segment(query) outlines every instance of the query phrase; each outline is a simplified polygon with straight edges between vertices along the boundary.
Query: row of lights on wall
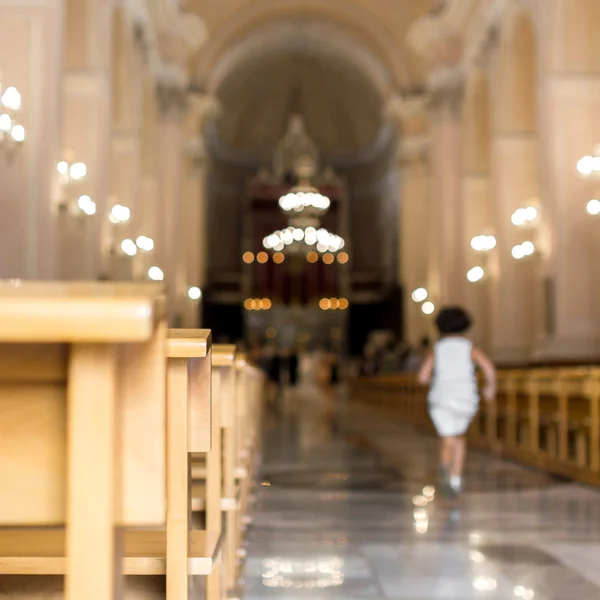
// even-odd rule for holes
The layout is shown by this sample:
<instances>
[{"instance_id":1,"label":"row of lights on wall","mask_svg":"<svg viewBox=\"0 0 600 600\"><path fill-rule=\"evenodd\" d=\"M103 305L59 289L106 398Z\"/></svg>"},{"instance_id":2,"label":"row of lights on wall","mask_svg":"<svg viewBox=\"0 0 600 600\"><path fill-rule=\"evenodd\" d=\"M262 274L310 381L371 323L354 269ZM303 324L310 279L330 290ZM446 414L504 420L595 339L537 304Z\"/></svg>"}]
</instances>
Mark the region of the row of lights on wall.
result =
<instances>
[{"instance_id":1,"label":"row of lights on wall","mask_svg":"<svg viewBox=\"0 0 600 600\"><path fill-rule=\"evenodd\" d=\"M8 157L11 157L15 150L19 146L25 141L26 135L25 128L18 122L17 118L21 110L22 104L21 95L16 88L11 86L4 89L0 81L0 145Z\"/></svg>"},{"instance_id":2,"label":"row of lights on wall","mask_svg":"<svg viewBox=\"0 0 600 600\"><path fill-rule=\"evenodd\" d=\"M412 300L417 304L421 304L421 311L426 315L432 315L435 311L435 307L434 303L429 300L429 293L425 287L419 287L414 290L411 295Z\"/></svg>"},{"instance_id":3,"label":"row of lights on wall","mask_svg":"<svg viewBox=\"0 0 600 600\"><path fill-rule=\"evenodd\" d=\"M72 194L71 190L86 180L88 172L87 165L83 162L70 162L70 160L62 160L57 165L57 171L59 175L60 196L58 202L59 211L66 212L73 215L80 214L93 217L97 211L96 203L86 194ZM119 244L119 248L123 255L133 257L140 253L151 253L154 249L154 240L148 236L140 235L135 240L128 238L122 240ZM131 211L127 206L117 203L112 206L108 215L109 222L116 226L124 225L131 220ZM147 271L148 279L155 281L164 281L164 272L160 267L153 265Z\"/></svg>"},{"instance_id":4,"label":"row of lights on wall","mask_svg":"<svg viewBox=\"0 0 600 600\"><path fill-rule=\"evenodd\" d=\"M76 202L71 202L70 188L84 181L87 176L87 165L83 162L71 162L63 160L57 164L58 180L60 195L58 202L59 211L67 211L71 213L92 216L96 214L97 208L96 202L87 194L76 195ZM12 154L16 147L24 142L26 138L25 128L19 123L17 119L22 107L21 95L15 87L7 87L4 91L0 80L0 145L7 154ZM133 258L139 251L149 253L154 249L154 241L150 237L142 235L137 237L135 241L131 239L124 239L120 245L122 253ZM108 218L110 222L117 225L128 222L132 216L129 208L120 204L116 204L111 208ZM147 273L149 279L156 281L164 281L164 273L159 266L151 266ZM188 297L192 300L199 300L202 294L200 288L193 286L188 289Z\"/></svg>"},{"instance_id":5,"label":"row of lights on wall","mask_svg":"<svg viewBox=\"0 0 600 600\"><path fill-rule=\"evenodd\" d=\"M317 263L321 259L324 263L329 265L334 263L336 261L341 264L346 264L349 260L349 255L345 252L341 252L335 256L331 253L326 253L322 255L314 251L311 251L306 254L306 260L312 264ZM252 264L255 260L261 264L266 264L269 260L269 256L267 252L262 251L256 254L249 251L243 254L243 261L247 264ZM272 260L277 264L282 264L285 260L285 255L281 252L275 252L272 256Z\"/></svg>"},{"instance_id":6,"label":"row of lights on wall","mask_svg":"<svg viewBox=\"0 0 600 600\"><path fill-rule=\"evenodd\" d=\"M511 215L511 221L514 226L521 229L533 229L539 224L539 210L532 204L518 209ZM471 243L471 248L479 254L486 255L496 248L497 242L495 236L488 234L481 234L472 238ZM519 260L532 256L536 250L535 244L531 240L527 240L514 246L511 250L511 254L514 259ZM486 272L484 266L476 265L467 271L467 280L471 283L475 283L485 278Z\"/></svg>"},{"instance_id":7,"label":"row of lights on wall","mask_svg":"<svg viewBox=\"0 0 600 600\"><path fill-rule=\"evenodd\" d=\"M259 299L255 299L247 298L244 303L244 308L247 310L253 310L257 311L264 310L270 310L272 306L272 301L267 298Z\"/></svg>"},{"instance_id":8,"label":"row of lights on wall","mask_svg":"<svg viewBox=\"0 0 600 600\"><path fill-rule=\"evenodd\" d=\"M577 164L577 170L581 176L587 179L600 179L600 145L597 145L594 149L594 154L585 156L580 159ZM588 201L586 208L588 214L595 217L600 216L600 200L596 199L593 199Z\"/></svg>"},{"instance_id":9,"label":"row of lights on wall","mask_svg":"<svg viewBox=\"0 0 600 600\"><path fill-rule=\"evenodd\" d=\"M332 310L345 310L349 308L349 301L345 298L322 298L319 302L319 306L323 311Z\"/></svg>"}]
</instances>

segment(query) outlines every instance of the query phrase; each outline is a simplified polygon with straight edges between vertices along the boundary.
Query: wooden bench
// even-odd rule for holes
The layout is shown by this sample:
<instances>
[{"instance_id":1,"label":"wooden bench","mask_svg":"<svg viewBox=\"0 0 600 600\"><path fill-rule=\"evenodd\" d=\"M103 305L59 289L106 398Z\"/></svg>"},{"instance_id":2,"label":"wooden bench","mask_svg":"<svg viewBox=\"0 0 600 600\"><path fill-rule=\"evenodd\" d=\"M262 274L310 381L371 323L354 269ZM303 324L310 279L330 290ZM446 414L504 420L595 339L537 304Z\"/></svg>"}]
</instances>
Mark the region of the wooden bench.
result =
<instances>
[{"instance_id":1,"label":"wooden bench","mask_svg":"<svg viewBox=\"0 0 600 600\"><path fill-rule=\"evenodd\" d=\"M259 445L262 405L263 379L262 372L247 364L245 355L238 353L234 345L214 345L212 358L213 381L218 381L220 410L217 421L212 421L218 429L222 445L221 469L222 475L222 485L219 509L225 522L226 537L224 542L225 582L229 596L233 597L239 591L241 567L241 560L245 554L242 548L242 533L248 523L247 515L253 470L253 464ZM205 498L210 475L210 465L203 460L196 459L192 467L193 489L193 511L206 513L205 520L209 519L210 508Z\"/></svg>"},{"instance_id":2,"label":"wooden bench","mask_svg":"<svg viewBox=\"0 0 600 600\"><path fill-rule=\"evenodd\" d=\"M166 402L166 326L163 294L154 286L122 286L110 284L75 284L29 283L14 285L9 283L0 285L0 526L16 529L0 531L0 574L65 573L65 595L68 600L114 600L123 572L156 572L165 566L149 552L137 550L161 544L160 534L143 533L146 538L138 538L133 530L121 545L122 527L164 527L166 510ZM122 563L124 548L132 553L129 560ZM46 529L66 525L67 532Z\"/></svg>"},{"instance_id":3,"label":"wooden bench","mask_svg":"<svg viewBox=\"0 0 600 600\"><path fill-rule=\"evenodd\" d=\"M0 289L0 358L0 434L5 444L0 445L0 489L1 525L12 527L0 530L0 575L66 575L66 596L99 577L98 548L88 540L110 539L110 548L99 548L112 553L110 564L104 557L104 576L115 583L115 589L98 586L89 592L93 598L114 598L120 576L166 576L166 598L186 599L194 576L207 576L206 592L209 600L222 599L220 562L223 534L220 521L211 528L192 530L190 516L191 494L190 478L191 456L210 453L213 438L212 424L210 331L206 330L171 330L167 336L161 291L155 285L100 284L61 286L50 284ZM220 498L220 479L207 487L207 503ZM70 496L70 512L65 507L67 495L75 487L80 496ZM23 330L16 330L15 319L22 310ZM79 542L77 557L72 557L73 537ZM79 528L88 532L84 545ZM112 507L105 495L112 491ZM105 363L105 354L110 358L110 370ZM88 578L81 582L82 568ZM98 340L108 339L100 348ZM64 521L69 525L65 536ZM75 512L78 519L68 519Z\"/></svg>"},{"instance_id":4,"label":"wooden bench","mask_svg":"<svg viewBox=\"0 0 600 600\"><path fill-rule=\"evenodd\" d=\"M596 367L569 367L562 368L511 369L499 371L497 400L491 404L482 403L479 414L474 420L468 436L469 443L559 475L570 477L588 484L600 485L600 369ZM414 376L404 375L390 376L386 375L358 379L352 386L352 401L369 404L384 414L431 430L431 424L426 418L427 402L425 389L418 387ZM382 387L388 390L394 386L398 398L393 404L394 410L386 410L378 400Z\"/></svg>"}]
</instances>

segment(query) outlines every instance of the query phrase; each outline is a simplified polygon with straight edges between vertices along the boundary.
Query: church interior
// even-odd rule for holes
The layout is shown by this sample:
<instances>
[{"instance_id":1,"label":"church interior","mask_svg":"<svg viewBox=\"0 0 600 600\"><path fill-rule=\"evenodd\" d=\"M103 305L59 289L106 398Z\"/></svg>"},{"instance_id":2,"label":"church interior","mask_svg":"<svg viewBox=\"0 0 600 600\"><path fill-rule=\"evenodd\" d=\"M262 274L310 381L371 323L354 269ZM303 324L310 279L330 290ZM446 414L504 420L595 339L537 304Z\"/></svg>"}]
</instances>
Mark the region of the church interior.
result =
<instances>
[{"instance_id":1,"label":"church interior","mask_svg":"<svg viewBox=\"0 0 600 600\"><path fill-rule=\"evenodd\" d=\"M0 600L243 600L561 600L597 598L600 591L600 303L600 242L600 0L0 0L0 319Z\"/></svg>"}]
</instances>

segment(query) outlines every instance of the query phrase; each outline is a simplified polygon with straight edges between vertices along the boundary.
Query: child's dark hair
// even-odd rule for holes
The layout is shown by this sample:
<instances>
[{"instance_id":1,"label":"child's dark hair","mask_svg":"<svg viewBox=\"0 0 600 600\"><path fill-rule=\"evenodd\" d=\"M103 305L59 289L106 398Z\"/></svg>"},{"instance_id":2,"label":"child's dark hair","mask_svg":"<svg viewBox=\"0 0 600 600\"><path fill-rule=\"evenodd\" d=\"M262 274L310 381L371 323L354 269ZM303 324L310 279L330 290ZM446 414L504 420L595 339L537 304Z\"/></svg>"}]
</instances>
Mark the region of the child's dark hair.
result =
<instances>
[{"instance_id":1,"label":"child's dark hair","mask_svg":"<svg viewBox=\"0 0 600 600\"><path fill-rule=\"evenodd\" d=\"M446 307L441 309L436 319L436 325L438 330L441 335L461 334L469 330L472 324L472 320L468 313L463 309L459 307Z\"/></svg>"}]
</instances>

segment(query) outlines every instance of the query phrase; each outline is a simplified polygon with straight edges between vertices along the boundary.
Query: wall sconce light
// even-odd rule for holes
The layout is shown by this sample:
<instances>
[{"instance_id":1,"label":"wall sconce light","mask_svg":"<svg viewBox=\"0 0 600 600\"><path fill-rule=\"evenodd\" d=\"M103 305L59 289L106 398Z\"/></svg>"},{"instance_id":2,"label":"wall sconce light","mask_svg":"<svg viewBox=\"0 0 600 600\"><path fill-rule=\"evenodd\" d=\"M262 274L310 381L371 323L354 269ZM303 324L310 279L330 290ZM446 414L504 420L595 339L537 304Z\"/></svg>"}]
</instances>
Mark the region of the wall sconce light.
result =
<instances>
[{"instance_id":1,"label":"wall sconce light","mask_svg":"<svg viewBox=\"0 0 600 600\"><path fill-rule=\"evenodd\" d=\"M59 194L57 205L59 213L75 216L85 215L90 216L95 215L97 209L96 204L88 194L79 194L77 188L87 177L87 167L85 163L81 162L70 162L66 159L57 163Z\"/></svg>"},{"instance_id":2,"label":"wall sconce light","mask_svg":"<svg viewBox=\"0 0 600 600\"><path fill-rule=\"evenodd\" d=\"M520 208L513 213L511 217L511 222L517 227L534 227L537 225L539 218L539 209L535 205L531 204L523 208Z\"/></svg>"},{"instance_id":3,"label":"wall sconce light","mask_svg":"<svg viewBox=\"0 0 600 600\"><path fill-rule=\"evenodd\" d=\"M475 283L482 280L485 276L485 271L483 267L479 266L472 267L467 273L467 280L471 283Z\"/></svg>"},{"instance_id":4,"label":"wall sconce light","mask_svg":"<svg viewBox=\"0 0 600 600\"><path fill-rule=\"evenodd\" d=\"M425 288L421 287L414 290L411 295L412 300L416 303L420 303L424 301L428 298L428 292Z\"/></svg>"},{"instance_id":5,"label":"wall sconce light","mask_svg":"<svg viewBox=\"0 0 600 600\"><path fill-rule=\"evenodd\" d=\"M426 315L432 315L435 311L435 306L432 302L428 301L424 302L421 308L422 312Z\"/></svg>"},{"instance_id":6,"label":"wall sconce light","mask_svg":"<svg viewBox=\"0 0 600 600\"><path fill-rule=\"evenodd\" d=\"M496 238L492 235L487 235L484 234L473 237L471 241L471 248L477 252L488 252L492 250L496 247L497 243Z\"/></svg>"},{"instance_id":7,"label":"wall sconce light","mask_svg":"<svg viewBox=\"0 0 600 600\"><path fill-rule=\"evenodd\" d=\"M600 173L600 145L596 145L594 149L593 155L588 155L581 158L577 163L577 170L579 174L585 177L596 176Z\"/></svg>"},{"instance_id":8,"label":"wall sconce light","mask_svg":"<svg viewBox=\"0 0 600 600\"><path fill-rule=\"evenodd\" d=\"M114 224L125 223L129 221L131 217L131 213L129 208L120 204L117 204L113 206L109 215L109 220Z\"/></svg>"},{"instance_id":9,"label":"wall sconce light","mask_svg":"<svg viewBox=\"0 0 600 600\"><path fill-rule=\"evenodd\" d=\"M596 199L591 199L587 204L586 209L588 214L592 216L596 216L600 215L600 200Z\"/></svg>"},{"instance_id":10,"label":"wall sconce light","mask_svg":"<svg viewBox=\"0 0 600 600\"><path fill-rule=\"evenodd\" d=\"M164 272L157 266L153 266L148 269L148 276L151 280L156 281L163 281L164 279Z\"/></svg>"},{"instance_id":11,"label":"wall sconce light","mask_svg":"<svg viewBox=\"0 0 600 600\"><path fill-rule=\"evenodd\" d=\"M534 254L536 250L534 243L530 241L526 241L521 244L517 245L512 248L512 256L517 260L521 260Z\"/></svg>"},{"instance_id":12,"label":"wall sconce light","mask_svg":"<svg viewBox=\"0 0 600 600\"><path fill-rule=\"evenodd\" d=\"M153 239L143 235L136 238L136 245L141 251L146 253L151 252L154 248L154 243Z\"/></svg>"},{"instance_id":13,"label":"wall sconce light","mask_svg":"<svg viewBox=\"0 0 600 600\"><path fill-rule=\"evenodd\" d=\"M136 243L130 239L126 239L121 242L120 247L122 252L128 256L132 257L136 255L138 249Z\"/></svg>"},{"instance_id":14,"label":"wall sconce light","mask_svg":"<svg viewBox=\"0 0 600 600\"><path fill-rule=\"evenodd\" d=\"M200 300L202 296L202 293L199 287L195 286L193 286L189 288L188 292L188 296L191 300L196 301Z\"/></svg>"},{"instance_id":15,"label":"wall sconce light","mask_svg":"<svg viewBox=\"0 0 600 600\"><path fill-rule=\"evenodd\" d=\"M9 159L11 158L17 148L25 141L26 137L25 127L18 123L16 117L20 113L22 105L21 100L21 95L15 87L9 87L4 90L0 81L0 104L1 108L0 119L0 145Z\"/></svg>"}]
</instances>

